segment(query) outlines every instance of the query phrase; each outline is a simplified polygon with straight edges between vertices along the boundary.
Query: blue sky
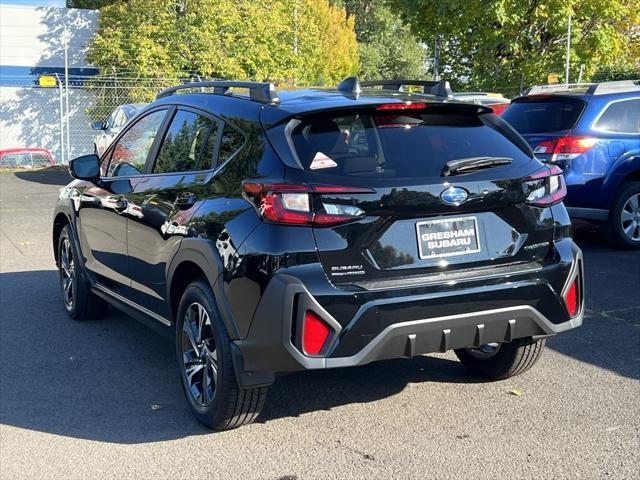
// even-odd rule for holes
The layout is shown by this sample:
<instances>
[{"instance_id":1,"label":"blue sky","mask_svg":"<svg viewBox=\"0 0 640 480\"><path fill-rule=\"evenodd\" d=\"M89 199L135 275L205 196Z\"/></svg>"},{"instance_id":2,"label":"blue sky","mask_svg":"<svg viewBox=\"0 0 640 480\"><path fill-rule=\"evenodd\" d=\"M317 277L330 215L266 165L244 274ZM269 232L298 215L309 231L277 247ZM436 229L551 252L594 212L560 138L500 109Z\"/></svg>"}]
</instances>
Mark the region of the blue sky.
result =
<instances>
[{"instance_id":1,"label":"blue sky","mask_svg":"<svg viewBox=\"0 0 640 480\"><path fill-rule=\"evenodd\" d=\"M0 4L7 5L22 5L48 7L65 7L65 0L0 0Z\"/></svg>"}]
</instances>

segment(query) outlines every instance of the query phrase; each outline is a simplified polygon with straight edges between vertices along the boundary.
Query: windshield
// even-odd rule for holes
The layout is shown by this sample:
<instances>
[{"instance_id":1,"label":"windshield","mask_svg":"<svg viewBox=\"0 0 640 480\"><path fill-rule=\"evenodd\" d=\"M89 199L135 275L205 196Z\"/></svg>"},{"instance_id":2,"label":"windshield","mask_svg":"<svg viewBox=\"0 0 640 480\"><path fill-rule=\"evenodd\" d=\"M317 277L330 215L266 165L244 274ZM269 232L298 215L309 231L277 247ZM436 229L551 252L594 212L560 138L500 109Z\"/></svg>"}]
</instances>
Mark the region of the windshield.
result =
<instances>
[{"instance_id":1,"label":"windshield","mask_svg":"<svg viewBox=\"0 0 640 480\"><path fill-rule=\"evenodd\" d=\"M528 161L529 157L505 136L477 115L453 113L401 112L375 112L344 115L315 117L303 120L292 132L292 138L298 157L306 171L332 175L359 177L422 178L440 176L446 161L471 157L506 157Z\"/></svg>"},{"instance_id":2,"label":"windshield","mask_svg":"<svg viewBox=\"0 0 640 480\"><path fill-rule=\"evenodd\" d=\"M570 130L576 125L577 121L585 107L585 102L578 100L571 100L557 99L559 100L539 101L517 102L512 103L505 111L501 117L508 122L521 134L534 134Z\"/></svg>"}]
</instances>

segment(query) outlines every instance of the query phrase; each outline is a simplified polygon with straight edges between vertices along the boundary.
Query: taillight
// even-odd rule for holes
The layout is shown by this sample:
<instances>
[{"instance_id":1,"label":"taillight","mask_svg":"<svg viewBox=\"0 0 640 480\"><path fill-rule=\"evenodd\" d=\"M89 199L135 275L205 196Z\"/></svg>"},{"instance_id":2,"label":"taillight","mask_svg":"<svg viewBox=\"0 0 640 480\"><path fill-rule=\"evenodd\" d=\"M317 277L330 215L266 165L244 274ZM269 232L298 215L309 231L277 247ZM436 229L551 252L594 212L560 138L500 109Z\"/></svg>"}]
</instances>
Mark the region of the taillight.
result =
<instances>
[{"instance_id":1,"label":"taillight","mask_svg":"<svg viewBox=\"0 0 640 480\"><path fill-rule=\"evenodd\" d=\"M496 103L498 104L494 104L486 105L486 106L491 108L492 109L494 114L500 116L507 108L510 104L508 103Z\"/></svg>"},{"instance_id":2,"label":"taillight","mask_svg":"<svg viewBox=\"0 0 640 480\"><path fill-rule=\"evenodd\" d=\"M539 143L534 150L534 153L541 154L552 155L551 161L564 160L570 160L587 151L597 144L598 139L584 136L567 136L554 139L546 140Z\"/></svg>"},{"instance_id":3,"label":"taillight","mask_svg":"<svg viewBox=\"0 0 640 480\"><path fill-rule=\"evenodd\" d=\"M400 110L412 110L423 109L427 107L426 103L413 103L409 102L407 103L390 103L380 105L375 109L379 111Z\"/></svg>"},{"instance_id":4,"label":"taillight","mask_svg":"<svg viewBox=\"0 0 640 480\"><path fill-rule=\"evenodd\" d=\"M353 205L337 203L328 203L319 197L314 203L314 195L331 194L370 193L374 191L367 188L323 185L313 186L307 185L282 183L268 184L245 182L243 188L246 195L254 204L262 218L269 222L287 224L300 225L331 226L359 219L366 214L363 210Z\"/></svg>"},{"instance_id":5,"label":"taillight","mask_svg":"<svg viewBox=\"0 0 640 480\"><path fill-rule=\"evenodd\" d=\"M307 310L303 319L302 334L302 347L305 354L314 355L320 354L331 332L331 328L317 315L313 311Z\"/></svg>"},{"instance_id":6,"label":"taillight","mask_svg":"<svg viewBox=\"0 0 640 480\"><path fill-rule=\"evenodd\" d=\"M548 207L561 202L566 195L567 191L565 182L562 170L556 166L551 166L524 179L523 184L526 196L526 203L541 207Z\"/></svg>"}]
</instances>

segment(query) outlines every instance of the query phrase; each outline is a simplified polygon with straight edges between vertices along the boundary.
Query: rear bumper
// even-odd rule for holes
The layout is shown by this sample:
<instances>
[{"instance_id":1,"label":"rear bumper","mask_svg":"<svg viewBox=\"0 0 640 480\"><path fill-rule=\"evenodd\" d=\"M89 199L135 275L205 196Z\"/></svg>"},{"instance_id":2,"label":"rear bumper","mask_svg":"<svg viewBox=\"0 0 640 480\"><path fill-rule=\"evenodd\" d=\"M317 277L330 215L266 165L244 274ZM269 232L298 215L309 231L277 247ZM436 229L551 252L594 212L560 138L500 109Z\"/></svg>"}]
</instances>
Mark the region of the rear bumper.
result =
<instances>
[{"instance_id":1,"label":"rear bumper","mask_svg":"<svg viewBox=\"0 0 640 480\"><path fill-rule=\"evenodd\" d=\"M507 342L520 338L552 335L582 325L584 309L584 295L577 315L570 319L562 301L562 293L574 279L584 280L581 251L571 242L564 251L564 259L555 264L551 272L526 273L526 278L503 279L500 285L487 285L480 293L477 287L460 288L453 296L450 291L426 294L414 286L409 290L411 294L390 297L387 293L381 293L375 298L362 296L363 301L353 317L341 323L322 306L321 298L313 295L298 277L281 274L273 277L263 295L246 338L235 342L242 359L244 370L248 372L273 372L344 367L362 365L378 360L405 357L460 348L477 346L492 342ZM325 320L335 330L320 356L305 355L297 345L296 331L300 331L299 323L307 309L311 309ZM484 309L488 292L500 300L501 307ZM467 305L475 305L480 307L460 313L455 312L462 297ZM452 314L432 316L430 304L438 304L438 311L447 310ZM563 278L553 286L542 277L553 274ZM538 295L544 302L522 302L531 295ZM368 330L361 325L378 325L378 331ZM381 321L384 315L395 317L393 321ZM346 293L351 297L359 297L352 293Z\"/></svg>"}]
</instances>

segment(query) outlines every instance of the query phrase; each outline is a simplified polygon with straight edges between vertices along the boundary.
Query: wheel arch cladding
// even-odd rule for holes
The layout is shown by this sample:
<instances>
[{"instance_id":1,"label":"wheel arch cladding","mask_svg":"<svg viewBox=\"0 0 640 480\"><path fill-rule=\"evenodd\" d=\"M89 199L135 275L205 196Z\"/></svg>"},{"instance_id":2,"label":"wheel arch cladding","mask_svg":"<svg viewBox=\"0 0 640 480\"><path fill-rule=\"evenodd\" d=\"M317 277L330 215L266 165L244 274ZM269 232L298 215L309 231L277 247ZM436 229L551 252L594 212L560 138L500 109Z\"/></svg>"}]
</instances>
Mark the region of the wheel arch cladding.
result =
<instances>
[{"instance_id":1,"label":"wheel arch cladding","mask_svg":"<svg viewBox=\"0 0 640 480\"><path fill-rule=\"evenodd\" d=\"M211 241L203 239L183 239L180 248L169 265L167 275L167 298L170 303L170 309L175 323L177 311L182 293L189 284L198 278L205 278L212 289L216 304L230 338L235 339L239 338L239 333L223 288L222 283L218 281L223 271L223 262Z\"/></svg>"},{"instance_id":2,"label":"wheel arch cladding","mask_svg":"<svg viewBox=\"0 0 640 480\"><path fill-rule=\"evenodd\" d=\"M65 226L71 224L66 214L60 212L56 214L53 224L52 238L54 257L57 264L58 258L58 244L59 240L62 230Z\"/></svg>"}]
</instances>

